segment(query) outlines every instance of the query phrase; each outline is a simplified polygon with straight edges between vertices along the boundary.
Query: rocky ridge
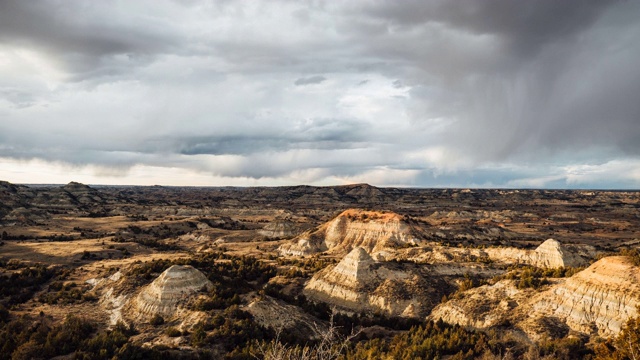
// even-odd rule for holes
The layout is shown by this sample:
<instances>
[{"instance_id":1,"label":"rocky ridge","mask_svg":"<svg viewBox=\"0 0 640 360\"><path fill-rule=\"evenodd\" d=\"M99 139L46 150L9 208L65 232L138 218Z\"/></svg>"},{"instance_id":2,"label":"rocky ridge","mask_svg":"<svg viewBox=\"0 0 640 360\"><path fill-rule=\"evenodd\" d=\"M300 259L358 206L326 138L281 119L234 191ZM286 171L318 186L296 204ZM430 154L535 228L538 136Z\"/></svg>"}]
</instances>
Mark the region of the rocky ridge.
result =
<instances>
[{"instance_id":1,"label":"rocky ridge","mask_svg":"<svg viewBox=\"0 0 640 360\"><path fill-rule=\"evenodd\" d=\"M420 274L409 269L393 268L392 264L376 262L362 247L356 247L336 265L326 268L315 274L305 287L303 293L312 300L324 302L348 312L380 312L392 316L418 317L423 315L435 301L434 294L430 292L436 283L427 283Z\"/></svg>"},{"instance_id":2,"label":"rocky ridge","mask_svg":"<svg viewBox=\"0 0 640 360\"><path fill-rule=\"evenodd\" d=\"M534 250L521 249L512 247L501 247L471 248L444 246L437 243L427 243L421 246L397 250L392 252L381 252L376 254L377 260L392 260L409 261L432 264L441 263L462 263L466 262L495 263L499 265L527 265L542 268L552 269L566 267L579 267L587 265L589 261L597 256L597 252L593 247L585 245L580 246L563 244L553 239L548 239Z\"/></svg>"},{"instance_id":3,"label":"rocky ridge","mask_svg":"<svg viewBox=\"0 0 640 360\"><path fill-rule=\"evenodd\" d=\"M562 244L556 240L552 239L548 239L540 245L534 250L519 249L513 248L488 248L484 250L491 260L500 262L522 264L543 268L576 267L585 266L589 260L579 255L579 250L574 247L570 247ZM592 250L592 257L595 257L595 250Z\"/></svg>"},{"instance_id":4,"label":"rocky ridge","mask_svg":"<svg viewBox=\"0 0 640 360\"><path fill-rule=\"evenodd\" d=\"M361 247L371 254L389 248L394 248L419 244L423 239L417 227L407 221L400 215L394 213L351 209L343 212L332 220L321 226L316 230L307 232L293 239L291 243L283 245L279 249L281 254L288 255L307 255L320 252L328 251L332 253L347 253L357 247Z\"/></svg>"},{"instance_id":5,"label":"rocky ridge","mask_svg":"<svg viewBox=\"0 0 640 360\"><path fill-rule=\"evenodd\" d=\"M615 256L603 258L584 270L569 278L552 280L552 284L540 291L529 289L517 289L513 280L503 280L491 285L485 285L465 291L462 295L437 306L428 317L433 320L441 319L447 322L480 329L486 329L506 323L514 324L516 329L522 331L533 340L539 340L545 337L564 337L571 331L580 334L607 337L616 335L629 318L638 316L637 307L640 303L640 269L632 264L626 257Z\"/></svg>"},{"instance_id":6,"label":"rocky ridge","mask_svg":"<svg viewBox=\"0 0 640 360\"><path fill-rule=\"evenodd\" d=\"M258 233L268 238L289 238L294 237L298 235L310 227L303 224L299 224L291 221L282 220L278 220L268 224L263 227Z\"/></svg>"},{"instance_id":7,"label":"rocky ridge","mask_svg":"<svg viewBox=\"0 0 640 360\"><path fill-rule=\"evenodd\" d=\"M605 337L617 334L629 318L638 316L637 308L640 303L640 268L632 264L627 257L617 256L603 258L584 270L543 292L532 299L531 308L537 316L543 316L559 318L572 329L580 332L590 334L595 333L601 336Z\"/></svg>"}]
</instances>

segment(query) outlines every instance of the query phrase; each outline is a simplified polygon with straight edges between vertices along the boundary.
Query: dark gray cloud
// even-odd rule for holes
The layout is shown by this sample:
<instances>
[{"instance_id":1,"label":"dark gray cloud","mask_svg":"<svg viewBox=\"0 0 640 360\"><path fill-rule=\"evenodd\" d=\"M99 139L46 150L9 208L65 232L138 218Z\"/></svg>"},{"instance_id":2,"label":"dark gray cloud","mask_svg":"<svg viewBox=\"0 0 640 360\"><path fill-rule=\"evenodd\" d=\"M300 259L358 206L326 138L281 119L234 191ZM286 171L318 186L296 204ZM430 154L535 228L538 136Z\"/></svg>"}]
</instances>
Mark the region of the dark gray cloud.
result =
<instances>
[{"instance_id":1,"label":"dark gray cloud","mask_svg":"<svg viewBox=\"0 0 640 360\"><path fill-rule=\"evenodd\" d=\"M307 85L312 84L318 84L323 82L328 79L323 76L317 75L315 76L308 77L304 78L300 78L298 79L293 83L297 86Z\"/></svg>"},{"instance_id":2,"label":"dark gray cloud","mask_svg":"<svg viewBox=\"0 0 640 360\"><path fill-rule=\"evenodd\" d=\"M282 152L292 150L310 149L315 150L333 150L357 148L369 141L368 132L364 124L344 119L316 119L296 128L295 131L285 130L279 133L247 135L226 135L194 136L185 138L173 139L176 148L180 154L192 155L199 154L224 155L234 154L247 155L262 152ZM160 142L166 145L166 140Z\"/></svg>"},{"instance_id":3,"label":"dark gray cloud","mask_svg":"<svg viewBox=\"0 0 640 360\"><path fill-rule=\"evenodd\" d=\"M512 54L521 58L535 56L546 44L558 42L575 35L592 25L607 8L615 6L616 2L581 0L561 2L550 0L522 3L505 0L486 0L476 1L472 0L454 1L439 0L425 1L416 0L406 1L399 7L396 2L388 0L374 2L363 7L364 11L373 17L385 22L389 26L396 26L402 29L413 28L429 23L441 24L457 30L479 35L498 35L505 44L505 49L508 53L501 56Z\"/></svg>"},{"instance_id":4,"label":"dark gray cloud","mask_svg":"<svg viewBox=\"0 0 640 360\"><path fill-rule=\"evenodd\" d=\"M170 23L155 21L139 13L129 13L125 11L117 11L116 4L109 1L100 3L62 2L48 0L28 2L16 0L0 1L0 42L43 51L63 63L71 78L77 80L126 73L133 67L150 62L153 55L177 49L176 45L181 41L181 34L172 32ZM122 59L113 59L119 55L123 55Z\"/></svg>"},{"instance_id":5,"label":"dark gray cloud","mask_svg":"<svg viewBox=\"0 0 640 360\"><path fill-rule=\"evenodd\" d=\"M505 0L352 1L348 2L276 2L141 1L132 3L39 0L29 1L0 1L0 157L12 161L38 159L49 163L99 166L102 173L128 177L126 169L181 169L224 178L230 183L247 177L269 183L291 182L325 183L347 181L420 186L611 187L640 187L640 101L640 68L636 65L640 52L640 3L629 1L594 1L588 0L517 2Z\"/></svg>"},{"instance_id":6,"label":"dark gray cloud","mask_svg":"<svg viewBox=\"0 0 640 360\"><path fill-rule=\"evenodd\" d=\"M373 49L384 57L416 67L408 72L416 76L406 81L414 84L415 107L428 115L454 118L456 123L447 135L447 142L467 151L481 161L503 161L510 158L545 158L559 151L569 151L596 146L616 147L627 155L640 156L636 139L640 137L637 103L629 98L640 83L640 68L631 65L640 48L633 39L639 35L637 21L631 20L631 14L640 13L638 5L631 2L545 1L524 4L507 1L411 1L399 6L392 2L380 1L357 7L388 30L374 39L379 45ZM394 41L405 36L412 38L415 42ZM419 49L412 45L421 41L425 46Z\"/></svg>"}]
</instances>

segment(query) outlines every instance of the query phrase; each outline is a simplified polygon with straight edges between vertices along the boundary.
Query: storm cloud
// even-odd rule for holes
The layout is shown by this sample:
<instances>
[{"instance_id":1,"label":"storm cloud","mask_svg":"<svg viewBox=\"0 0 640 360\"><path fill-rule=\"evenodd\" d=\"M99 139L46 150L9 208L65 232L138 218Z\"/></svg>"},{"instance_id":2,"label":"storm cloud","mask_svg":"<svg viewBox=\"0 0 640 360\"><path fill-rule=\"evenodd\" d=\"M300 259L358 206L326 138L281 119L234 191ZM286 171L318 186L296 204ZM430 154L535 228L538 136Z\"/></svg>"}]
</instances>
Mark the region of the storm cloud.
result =
<instances>
[{"instance_id":1,"label":"storm cloud","mask_svg":"<svg viewBox=\"0 0 640 360\"><path fill-rule=\"evenodd\" d=\"M356 182L399 186L640 188L640 66L640 4L630 1L537 1L524 3L504 0L297 2L202 1L68 2L7 0L0 2L0 179L18 182L47 183L62 179L99 183L202 185L330 184Z\"/></svg>"},{"instance_id":2,"label":"storm cloud","mask_svg":"<svg viewBox=\"0 0 640 360\"><path fill-rule=\"evenodd\" d=\"M298 79L293 83L298 86L313 84L318 84L326 80L327 79L323 76L311 76L313 77L301 78Z\"/></svg>"}]
</instances>

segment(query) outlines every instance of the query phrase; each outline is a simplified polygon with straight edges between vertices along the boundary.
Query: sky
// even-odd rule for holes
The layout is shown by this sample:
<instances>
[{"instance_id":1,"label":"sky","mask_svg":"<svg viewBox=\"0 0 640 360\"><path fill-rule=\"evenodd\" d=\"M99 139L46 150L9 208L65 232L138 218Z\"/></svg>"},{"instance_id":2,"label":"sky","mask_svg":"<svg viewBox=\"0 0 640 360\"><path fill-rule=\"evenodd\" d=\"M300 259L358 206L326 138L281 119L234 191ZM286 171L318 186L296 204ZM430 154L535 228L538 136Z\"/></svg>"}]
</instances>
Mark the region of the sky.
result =
<instances>
[{"instance_id":1,"label":"sky","mask_svg":"<svg viewBox=\"0 0 640 360\"><path fill-rule=\"evenodd\" d=\"M307 1L103 0L0 0L0 179L16 183L65 183L72 181L96 184L226 186L333 185L365 182L375 186L640 189L640 2L628 0L549 0L521 1L505 0Z\"/></svg>"}]
</instances>

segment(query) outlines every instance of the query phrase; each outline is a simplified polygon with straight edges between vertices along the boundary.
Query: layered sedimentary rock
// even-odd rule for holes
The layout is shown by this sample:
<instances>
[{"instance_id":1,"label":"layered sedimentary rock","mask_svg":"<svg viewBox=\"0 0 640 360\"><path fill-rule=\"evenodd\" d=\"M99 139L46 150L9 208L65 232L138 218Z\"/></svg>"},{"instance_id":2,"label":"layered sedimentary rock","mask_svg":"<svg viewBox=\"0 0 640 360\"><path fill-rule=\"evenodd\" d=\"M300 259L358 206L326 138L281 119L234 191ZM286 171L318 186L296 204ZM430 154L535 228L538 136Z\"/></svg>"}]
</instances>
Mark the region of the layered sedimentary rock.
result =
<instances>
[{"instance_id":1,"label":"layered sedimentary rock","mask_svg":"<svg viewBox=\"0 0 640 360\"><path fill-rule=\"evenodd\" d=\"M292 243L281 246L280 253L291 255L304 255L326 251L341 253L347 253L356 247L363 247L369 254L387 248L391 248L417 244L421 242L421 232L413 225L408 222L401 216L395 213L358 210L351 209L345 211L315 231L305 233L292 240Z\"/></svg>"},{"instance_id":2,"label":"layered sedimentary rock","mask_svg":"<svg viewBox=\"0 0 640 360\"><path fill-rule=\"evenodd\" d=\"M553 239L548 239L535 250L529 250L505 247L485 248L467 248L443 246L438 244L427 244L422 246L398 250L387 254L380 253L376 254L378 258L414 261L420 263L456 263L473 262L490 263L495 262L505 264L518 264L529 265L544 268L577 267L588 264L588 260L596 257L595 248L588 246L564 245Z\"/></svg>"},{"instance_id":3,"label":"layered sedimentary rock","mask_svg":"<svg viewBox=\"0 0 640 360\"><path fill-rule=\"evenodd\" d=\"M520 290L516 288L513 280L504 280L492 285L485 285L465 291L463 297L457 297L435 307L428 318L435 321L441 319L448 323L455 324L478 329L484 329L499 325L510 319L513 314L512 310L528 300L530 296L534 294L535 290Z\"/></svg>"},{"instance_id":4,"label":"layered sedimentary rock","mask_svg":"<svg viewBox=\"0 0 640 360\"><path fill-rule=\"evenodd\" d=\"M579 250L562 244L556 240L552 239L548 239L534 250L528 250L512 248L488 248L484 250L491 260L509 263L516 263L530 265L543 268L576 267L583 266L588 263L586 259L578 255Z\"/></svg>"},{"instance_id":5,"label":"layered sedimentary rock","mask_svg":"<svg viewBox=\"0 0 640 360\"><path fill-rule=\"evenodd\" d=\"M179 303L186 301L190 297L201 290L212 286L211 282L199 270L187 265L173 265L163 273L150 284L143 289L135 299L134 310L137 314L145 316L152 316L157 314L163 316L170 316L174 314L178 307Z\"/></svg>"},{"instance_id":6,"label":"layered sedimentary rock","mask_svg":"<svg viewBox=\"0 0 640 360\"><path fill-rule=\"evenodd\" d=\"M526 333L533 339L538 340L547 336L554 337L562 337L571 330L588 335L596 335L607 337L616 335L629 318L638 316L637 307L640 303L640 269L632 264L628 258L619 256L604 258L570 278L554 280L552 284L538 291L531 289L517 290L512 280L504 280L492 285L486 285L466 291L462 296L437 306L428 317L434 320L441 318L447 322L483 329L509 322Z\"/></svg>"},{"instance_id":7,"label":"layered sedimentary rock","mask_svg":"<svg viewBox=\"0 0 640 360\"><path fill-rule=\"evenodd\" d=\"M305 230L309 228L309 226L303 224L299 224L291 221L280 220L282 221L275 221L266 225L262 229L258 231L259 234L269 238L290 238L298 235Z\"/></svg>"},{"instance_id":8,"label":"layered sedimentary rock","mask_svg":"<svg viewBox=\"0 0 640 360\"><path fill-rule=\"evenodd\" d=\"M627 257L616 256L604 258L560 284L554 286L538 296L533 300L532 309L536 314L543 316L552 316L562 319L572 329L585 333L597 332L600 336L608 336L617 334L629 318L637 316L637 308L640 303L640 269L632 264Z\"/></svg>"},{"instance_id":9,"label":"layered sedimentary rock","mask_svg":"<svg viewBox=\"0 0 640 360\"><path fill-rule=\"evenodd\" d=\"M584 261L579 257L563 246L556 240L552 239L548 239L534 250L535 256L532 257L535 264L540 267L553 268L561 267L578 266L584 265Z\"/></svg>"},{"instance_id":10,"label":"layered sedimentary rock","mask_svg":"<svg viewBox=\"0 0 640 360\"><path fill-rule=\"evenodd\" d=\"M304 294L310 299L327 303L345 311L356 312L381 312L393 316L421 316L435 301L428 295L430 288L421 276L415 272L389 268L387 264L375 262L363 248L358 247L353 250L335 266L329 267L318 272L309 282L304 290Z\"/></svg>"}]
</instances>

